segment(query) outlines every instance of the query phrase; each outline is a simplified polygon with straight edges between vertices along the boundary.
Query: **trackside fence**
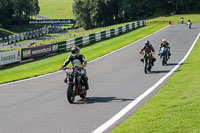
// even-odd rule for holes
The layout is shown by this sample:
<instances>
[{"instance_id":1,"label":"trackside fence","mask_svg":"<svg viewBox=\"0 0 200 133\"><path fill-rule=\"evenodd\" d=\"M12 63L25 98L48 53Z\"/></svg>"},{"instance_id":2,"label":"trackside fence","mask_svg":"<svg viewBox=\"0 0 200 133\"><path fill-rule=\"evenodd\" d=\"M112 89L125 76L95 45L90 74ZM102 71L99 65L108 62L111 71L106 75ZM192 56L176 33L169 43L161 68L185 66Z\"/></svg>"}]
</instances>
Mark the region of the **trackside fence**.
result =
<instances>
[{"instance_id":1,"label":"trackside fence","mask_svg":"<svg viewBox=\"0 0 200 133\"><path fill-rule=\"evenodd\" d=\"M75 45L81 47L82 47L98 42L114 37L124 34L138 28L145 26L145 22L143 19L142 21L138 21L133 23L127 24L123 26L111 29L105 30L87 35L86 35L76 38L52 44L43 45L29 48L24 48L20 50L9 51L0 53L0 66L9 64L19 62L30 59L38 58L39 57L43 57L47 55L70 51L71 47Z\"/></svg>"},{"instance_id":2,"label":"trackside fence","mask_svg":"<svg viewBox=\"0 0 200 133\"><path fill-rule=\"evenodd\" d=\"M3 44L10 44L15 43L17 42L26 40L35 38L41 36L42 36L49 33L54 33L59 32L63 30L61 27L62 26L57 26L49 27L45 26L39 29L27 32L20 33L13 35L11 35L6 37L2 37L0 38L0 42L1 46Z\"/></svg>"}]
</instances>

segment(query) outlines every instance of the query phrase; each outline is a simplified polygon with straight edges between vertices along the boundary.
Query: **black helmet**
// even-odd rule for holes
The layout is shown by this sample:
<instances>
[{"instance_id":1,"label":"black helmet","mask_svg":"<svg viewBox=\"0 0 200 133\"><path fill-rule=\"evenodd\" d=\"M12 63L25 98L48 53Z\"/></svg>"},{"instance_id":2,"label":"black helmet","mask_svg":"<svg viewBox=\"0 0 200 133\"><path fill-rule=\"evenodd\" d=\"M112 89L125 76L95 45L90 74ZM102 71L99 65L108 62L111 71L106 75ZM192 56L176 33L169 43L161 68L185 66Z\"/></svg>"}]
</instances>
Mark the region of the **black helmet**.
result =
<instances>
[{"instance_id":1,"label":"black helmet","mask_svg":"<svg viewBox=\"0 0 200 133\"><path fill-rule=\"evenodd\" d=\"M151 43L148 41L149 40L145 41L145 45L149 45Z\"/></svg>"},{"instance_id":2,"label":"black helmet","mask_svg":"<svg viewBox=\"0 0 200 133\"><path fill-rule=\"evenodd\" d=\"M77 55L81 52L80 51L79 47L75 46L74 45L71 49L71 51L72 55L76 56Z\"/></svg>"}]
</instances>

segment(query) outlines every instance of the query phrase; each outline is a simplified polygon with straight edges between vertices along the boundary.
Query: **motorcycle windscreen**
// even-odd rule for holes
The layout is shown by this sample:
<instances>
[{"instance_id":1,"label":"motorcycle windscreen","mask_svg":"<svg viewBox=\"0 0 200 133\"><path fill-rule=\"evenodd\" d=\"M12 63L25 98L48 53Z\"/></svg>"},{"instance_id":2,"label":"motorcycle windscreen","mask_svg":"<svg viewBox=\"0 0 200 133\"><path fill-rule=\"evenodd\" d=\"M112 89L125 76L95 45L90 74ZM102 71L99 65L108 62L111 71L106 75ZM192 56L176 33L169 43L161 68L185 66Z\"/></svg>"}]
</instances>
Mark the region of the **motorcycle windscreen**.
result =
<instances>
[{"instance_id":1,"label":"motorcycle windscreen","mask_svg":"<svg viewBox=\"0 0 200 133\"><path fill-rule=\"evenodd\" d=\"M160 51L160 54L166 54L167 52L166 48L164 47L162 47Z\"/></svg>"}]
</instances>

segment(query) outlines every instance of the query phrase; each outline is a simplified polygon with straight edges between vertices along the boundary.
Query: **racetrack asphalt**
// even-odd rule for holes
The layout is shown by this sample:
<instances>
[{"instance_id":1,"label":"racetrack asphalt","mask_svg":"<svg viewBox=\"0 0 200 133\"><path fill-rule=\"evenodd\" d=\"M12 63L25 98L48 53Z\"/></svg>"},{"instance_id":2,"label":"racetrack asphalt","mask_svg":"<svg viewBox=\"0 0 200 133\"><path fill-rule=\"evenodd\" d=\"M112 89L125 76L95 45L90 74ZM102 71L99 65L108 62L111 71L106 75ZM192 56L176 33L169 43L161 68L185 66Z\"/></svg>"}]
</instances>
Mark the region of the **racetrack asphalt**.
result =
<instances>
[{"instance_id":1,"label":"racetrack asphalt","mask_svg":"<svg viewBox=\"0 0 200 133\"><path fill-rule=\"evenodd\" d=\"M82 100L77 97L76 98L75 104L69 104L66 97L67 85L62 81L65 77L65 73L61 72L46 76L13 84L5 85L0 86L0 132L5 133L12 133L10 132L19 133L89 133L93 131L112 117L152 86L161 78L171 70L176 65L180 62L190 48L199 33L200 24L192 24L193 29L188 29L187 25L172 25L157 33L150 36L108 56L92 62L87 65L87 70L89 78L90 89L86 99ZM144 74L143 64L140 61L141 56L139 52L144 43L145 40L150 40L156 51L155 56L157 60L150 74ZM159 45L164 37L166 38L170 44L172 56L167 66L162 66L161 61L158 56ZM152 93L131 111L128 113L130 114L136 110L160 89L166 82L164 82ZM114 123L113 127L119 123Z\"/></svg>"}]
</instances>

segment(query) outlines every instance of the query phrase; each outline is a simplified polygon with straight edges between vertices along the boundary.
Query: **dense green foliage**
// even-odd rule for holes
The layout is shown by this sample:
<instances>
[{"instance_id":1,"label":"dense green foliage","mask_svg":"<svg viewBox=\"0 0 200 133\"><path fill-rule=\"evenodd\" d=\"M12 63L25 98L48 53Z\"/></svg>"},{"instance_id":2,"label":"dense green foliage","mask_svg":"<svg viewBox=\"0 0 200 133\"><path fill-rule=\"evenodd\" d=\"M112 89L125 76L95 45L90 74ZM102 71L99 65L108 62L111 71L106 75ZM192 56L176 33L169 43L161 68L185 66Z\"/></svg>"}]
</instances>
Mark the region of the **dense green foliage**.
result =
<instances>
[{"instance_id":1,"label":"dense green foliage","mask_svg":"<svg viewBox=\"0 0 200 133\"><path fill-rule=\"evenodd\" d=\"M120 23L126 21L131 21L137 19L142 19L150 17L157 15L168 15L172 13L193 13L198 12L198 8L200 5L200 1L194 0L164 0L166 1L160 0L74 0L73 8L73 12L78 24L82 26L86 29L111 25L115 23Z\"/></svg>"},{"instance_id":2,"label":"dense green foliage","mask_svg":"<svg viewBox=\"0 0 200 133\"><path fill-rule=\"evenodd\" d=\"M0 24L9 24L11 21L16 20L23 19L27 19L36 14L38 14L40 9L38 5L38 0L0 0Z\"/></svg>"}]
</instances>

